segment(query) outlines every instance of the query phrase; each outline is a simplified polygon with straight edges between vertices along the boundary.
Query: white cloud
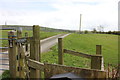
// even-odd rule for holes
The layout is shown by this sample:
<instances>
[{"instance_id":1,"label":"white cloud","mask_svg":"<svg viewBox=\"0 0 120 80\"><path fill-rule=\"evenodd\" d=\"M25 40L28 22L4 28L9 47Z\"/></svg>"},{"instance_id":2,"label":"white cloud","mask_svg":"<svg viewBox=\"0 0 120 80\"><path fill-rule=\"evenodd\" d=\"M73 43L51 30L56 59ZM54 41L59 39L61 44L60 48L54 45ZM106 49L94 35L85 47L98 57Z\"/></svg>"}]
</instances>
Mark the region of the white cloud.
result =
<instances>
[{"instance_id":1,"label":"white cloud","mask_svg":"<svg viewBox=\"0 0 120 80\"><path fill-rule=\"evenodd\" d=\"M47 2L51 4L49 5L57 9L56 10L47 12L39 10L39 9L36 10L32 9L24 10L20 9L20 10L9 8L10 9L3 8L5 7L0 8L0 18L1 16L0 24L4 24L4 23L6 20L8 24L16 24L31 25L38 24L42 26L47 26L55 28L67 29L71 29L78 30L79 28L79 20L80 12L82 15L82 28L83 30L88 29L88 30L92 29L97 26L101 25L105 26L105 30L117 30L118 20L117 21L118 15L117 17L118 10L117 6L118 4L118 0L51 0L51 3L50 0L34 0L36 2ZM33 2L33 0L25 0L21 0L21 2ZM15 0L10 0L9 1L14 1L18 2ZM7 2L8 0L3 1L5 2L5 1Z\"/></svg>"}]
</instances>

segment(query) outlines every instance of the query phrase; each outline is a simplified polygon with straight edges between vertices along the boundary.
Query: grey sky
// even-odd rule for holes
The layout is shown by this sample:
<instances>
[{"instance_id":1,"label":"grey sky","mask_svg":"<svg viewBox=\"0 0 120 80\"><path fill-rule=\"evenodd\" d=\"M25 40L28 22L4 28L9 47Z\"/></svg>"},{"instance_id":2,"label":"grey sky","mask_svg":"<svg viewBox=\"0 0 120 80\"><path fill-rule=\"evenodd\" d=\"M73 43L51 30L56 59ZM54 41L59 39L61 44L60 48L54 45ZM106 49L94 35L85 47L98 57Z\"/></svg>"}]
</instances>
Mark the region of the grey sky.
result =
<instances>
[{"instance_id":1,"label":"grey sky","mask_svg":"<svg viewBox=\"0 0 120 80\"><path fill-rule=\"evenodd\" d=\"M0 24L4 24L6 20L7 22L7 24L22 25L35 25L46 26L54 28L65 29L78 30L79 28L79 15L82 14L82 30L92 30L93 28L97 28L97 26L101 25L105 27L104 30L108 31L111 30L118 30L118 1L120 0L0 0L0 15L1 21L0 19Z\"/></svg>"}]
</instances>

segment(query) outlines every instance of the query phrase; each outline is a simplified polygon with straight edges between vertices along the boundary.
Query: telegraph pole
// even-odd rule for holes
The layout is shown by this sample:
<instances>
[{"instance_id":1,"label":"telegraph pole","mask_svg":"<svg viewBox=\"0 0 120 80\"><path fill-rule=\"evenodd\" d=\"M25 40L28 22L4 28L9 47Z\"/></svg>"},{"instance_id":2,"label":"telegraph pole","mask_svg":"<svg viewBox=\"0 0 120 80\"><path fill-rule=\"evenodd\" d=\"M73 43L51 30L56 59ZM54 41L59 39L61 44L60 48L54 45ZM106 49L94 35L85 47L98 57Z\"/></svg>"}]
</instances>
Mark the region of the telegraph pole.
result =
<instances>
[{"instance_id":1,"label":"telegraph pole","mask_svg":"<svg viewBox=\"0 0 120 80\"><path fill-rule=\"evenodd\" d=\"M7 25L7 22L5 20L5 25Z\"/></svg>"},{"instance_id":2,"label":"telegraph pole","mask_svg":"<svg viewBox=\"0 0 120 80\"><path fill-rule=\"evenodd\" d=\"M79 29L79 33L81 33L81 24L82 14L80 14L80 22Z\"/></svg>"}]
</instances>

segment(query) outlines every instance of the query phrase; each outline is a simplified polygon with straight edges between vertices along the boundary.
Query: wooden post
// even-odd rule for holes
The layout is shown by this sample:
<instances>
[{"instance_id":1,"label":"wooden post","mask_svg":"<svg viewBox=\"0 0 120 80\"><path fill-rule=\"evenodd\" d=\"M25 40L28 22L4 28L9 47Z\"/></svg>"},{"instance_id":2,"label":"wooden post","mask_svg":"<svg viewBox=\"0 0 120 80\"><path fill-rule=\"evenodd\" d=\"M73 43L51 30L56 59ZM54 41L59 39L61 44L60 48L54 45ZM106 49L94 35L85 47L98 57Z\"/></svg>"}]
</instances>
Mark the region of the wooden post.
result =
<instances>
[{"instance_id":1,"label":"wooden post","mask_svg":"<svg viewBox=\"0 0 120 80\"><path fill-rule=\"evenodd\" d=\"M17 55L16 51L17 47L15 43L16 35L15 36L15 31L12 31L8 32L9 46L9 53L8 51L9 55L9 66L10 74L11 78L16 78L17 76L17 65L16 67L17 63L16 56Z\"/></svg>"},{"instance_id":2,"label":"wooden post","mask_svg":"<svg viewBox=\"0 0 120 80\"><path fill-rule=\"evenodd\" d=\"M108 62L108 78L110 78L110 64Z\"/></svg>"},{"instance_id":3,"label":"wooden post","mask_svg":"<svg viewBox=\"0 0 120 80\"><path fill-rule=\"evenodd\" d=\"M17 34L17 39L22 38L22 28L18 27Z\"/></svg>"},{"instance_id":4,"label":"wooden post","mask_svg":"<svg viewBox=\"0 0 120 80\"><path fill-rule=\"evenodd\" d=\"M30 59L32 59L40 62L41 60L40 46L40 27L38 25L34 25L33 28L33 38L30 42ZM32 68L30 68L30 78L38 78L39 80L40 76L40 71Z\"/></svg>"},{"instance_id":5,"label":"wooden post","mask_svg":"<svg viewBox=\"0 0 120 80\"><path fill-rule=\"evenodd\" d=\"M26 51L28 51L28 43L26 43L25 48ZM26 32L25 34L25 38L27 38L28 37L28 33Z\"/></svg>"},{"instance_id":6,"label":"wooden post","mask_svg":"<svg viewBox=\"0 0 120 80\"><path fill-rule=\"evenodd\" d=\"M92 56L91 59L91 69L96 69L101 70L102 57L103 56Z\"/></svg>"},{"instance_id":7,"label":"wooden post","mask_svg":"<svg viewBox=\"0 0 120 80\"><path fill-rule=\"evenodd\" d=\"M23 45L20 43L18 43L18 68L19 74L19 78L25 78L24 69L23 70L24 63L24 59L25 53L24 52ZM17 39L22 38L22 29L20 28L18 28L17 33Z\"/></svg>"},{"instance_id":8,"label":"wooden post","mask_svg":"<svg viewBox=\"0 0 120 80\"><path fill-rule=\"evenodd\" d=\"M63 55L63 45L62 38L58 38L58 64L64 65L62 64L64 64Z\"/></svg>"},{"instance_id":9,"label":"wooden post","mask_svg":"<svg viewBox=\"0 0 120 80\"><path fill-rule=\"evenodd\" d=\"M96 45L96 55L102 55L102 50L102 46L100 45ZM104 70L104 60L103 56L102 56L101 61L101 70Z\"/></svg>"},{"instance_id":10,"label":"wooden post","mask_svg":"<svg viewBox=\"0 0 120 80\"><path fill-rule=\"evenodd\" d=\"M30 42L30 59L36 60L35 59L34 50L33 39L31 39ZM35 75L36 71L35 69L30 67L30 78L36 78L36 73Z\"/></svg>"},{"instance_id":11,"label":"wooden post","mask_svg":"<svg viewBox=\"0 0 120 80\"><path fill-rule=\"evenodd\" d=\"M101 45L96 45L96 56L92 56L91 59L91 69L95 69L104 70L103 57L100 55L102 54L101 49Z\"/></svg>"},{"instance_id":12,"label":"wooden post","mask_svg":"<svg viewBox=\"0 0 120 80\"><path fill-rule=\"evenodd\" d=\"M101 50L102 52L101 48L101 45L96 45L96 55L101 55L102 54Z\"/></svg>"}]
</instances>

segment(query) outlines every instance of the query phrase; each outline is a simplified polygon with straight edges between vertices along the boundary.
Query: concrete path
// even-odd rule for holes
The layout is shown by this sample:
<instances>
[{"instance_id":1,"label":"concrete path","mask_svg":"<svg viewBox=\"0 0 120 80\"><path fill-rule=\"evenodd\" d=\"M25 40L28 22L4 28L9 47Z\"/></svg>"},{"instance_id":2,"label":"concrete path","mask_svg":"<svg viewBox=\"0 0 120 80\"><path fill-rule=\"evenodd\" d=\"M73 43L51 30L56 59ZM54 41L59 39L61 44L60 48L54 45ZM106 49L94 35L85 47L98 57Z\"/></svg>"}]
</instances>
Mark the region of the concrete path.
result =
<instances>
[{"instance_id":1,"label":"concrete path","mask_svg":"<svg viewBox=\"0 0 120 80\"><path fill-rule=\"evenodd\" d=\"M58 40L59 37L61 37L63 38L69 35L69 34L59 34L59 35L57 35L44 39L39 42L41 43L41 51L43 53L49 51L51 47L53 47L54 45L57 44ZM5 52L2 52L2 53L4 53L4 54L0 54L0 76L4 70L8 70L9 69L9 60L8 60L8 54L5 53L8 53L8 51ZM1 53L1 52L0 53Z\"/></svg>"},{"instance_id":2,"label":"concrete path","mask_svg":"<svg viewBox=\"0 0 120 80\"><path fill-rule=\"evenodd\" d=\"M69 35L70 34L62 34L55 36L41 40L41 52L43 53L49 51L51 47L52 47L58 42L58 38L61 37L63 38Z\"/></svg>"}]
</instances>

